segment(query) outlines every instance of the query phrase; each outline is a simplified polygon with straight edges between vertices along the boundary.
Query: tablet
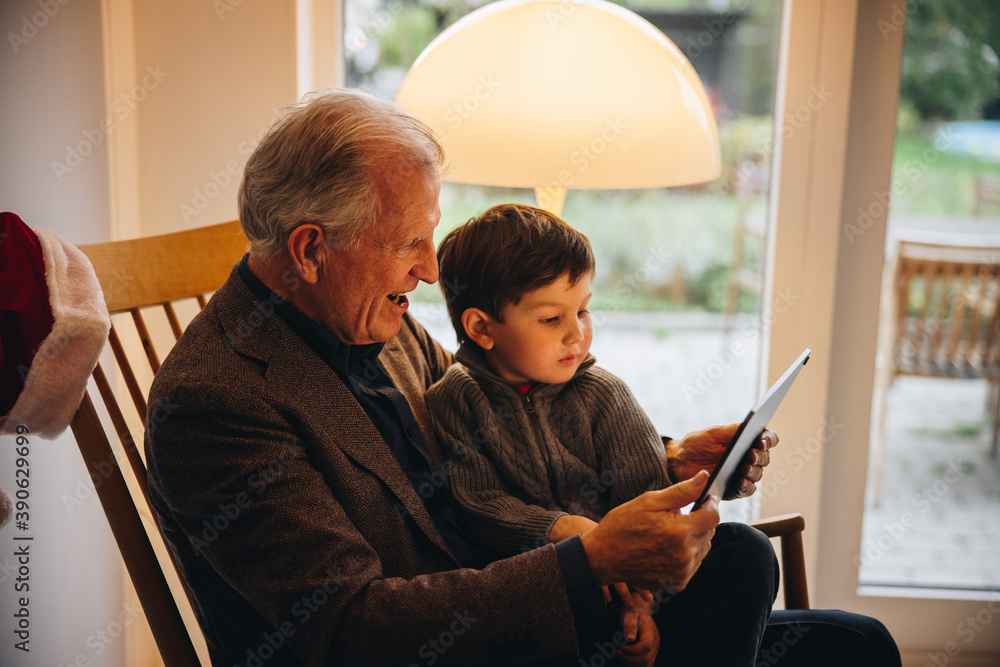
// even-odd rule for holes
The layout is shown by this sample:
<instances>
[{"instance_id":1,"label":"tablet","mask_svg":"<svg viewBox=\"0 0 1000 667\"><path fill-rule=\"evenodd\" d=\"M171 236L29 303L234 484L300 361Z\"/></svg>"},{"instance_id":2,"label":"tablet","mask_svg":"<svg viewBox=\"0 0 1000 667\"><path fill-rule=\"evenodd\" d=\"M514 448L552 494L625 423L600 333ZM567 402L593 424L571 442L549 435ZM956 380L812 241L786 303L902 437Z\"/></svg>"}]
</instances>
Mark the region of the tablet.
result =
<instances>
[{"instance_id":1,"label":"tablet","mask_svg":"<svg viewBox=\"0 0 1000 667\"><path fill-rule=\"evenodd\" d=\"M749 412L734 434L711 474L705 487L693 506L692 512L705 502L711 493L721 498L730 493L735 493L740 477L738 473L742 460L753 444L763 432L774 415L793 382L810 357L811 351L808 347L758 401Z\"/></svg>"}]
</instances>

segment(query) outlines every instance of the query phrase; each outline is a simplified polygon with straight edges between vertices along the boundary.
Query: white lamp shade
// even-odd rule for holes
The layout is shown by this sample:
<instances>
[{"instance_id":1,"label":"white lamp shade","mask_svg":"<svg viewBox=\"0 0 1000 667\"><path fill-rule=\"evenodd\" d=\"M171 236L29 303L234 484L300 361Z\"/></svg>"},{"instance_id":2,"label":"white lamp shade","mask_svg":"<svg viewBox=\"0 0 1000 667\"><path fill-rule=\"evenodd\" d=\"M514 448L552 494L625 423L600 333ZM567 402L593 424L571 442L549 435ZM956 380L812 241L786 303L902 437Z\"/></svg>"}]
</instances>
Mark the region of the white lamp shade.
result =
<instances>
[{"instance_id":1,"label":"white lamp shade","mask_svg":"<svg viewBox=\"0 0 1000 667\"><path fill-rule=\"evenodd\" d=\"M703 182L716 178L720 170L719 140L714 115L703 87L690 63L665 35L635 13L603 0L544 1L502 0L480 8L456 22L427 47L411 68L398 94L396 101L439 133L448 158L447 181L510 187L568 189L596 188L605 189L659 187Z\"/></svg>"}]
</instances>

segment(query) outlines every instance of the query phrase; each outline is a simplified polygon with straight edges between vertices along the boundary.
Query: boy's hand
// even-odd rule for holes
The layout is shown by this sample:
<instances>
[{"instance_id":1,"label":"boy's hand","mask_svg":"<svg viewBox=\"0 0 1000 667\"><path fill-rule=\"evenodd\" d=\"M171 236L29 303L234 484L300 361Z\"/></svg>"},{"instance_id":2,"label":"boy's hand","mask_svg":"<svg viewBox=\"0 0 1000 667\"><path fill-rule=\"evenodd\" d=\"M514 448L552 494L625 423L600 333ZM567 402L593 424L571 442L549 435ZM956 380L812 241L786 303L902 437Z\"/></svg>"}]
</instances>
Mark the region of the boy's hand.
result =
<instances>
[{"instance_id":1,"label":"boy's hand","mask_svg":"<svg viewBox=\"0 0 1000 667\"><path fill-rule=\"evenodd\" d=\"M633 643L628 644L620 649L616 654L619 664L643 667L650 667L654 664L660 643L660 635L651 615L651 604L640 599L634 607L624 607L621 613L621 621L626 640Z\"/></svg>"},{"instance_id":2,"label":"boy's hand","mask_svg":"<svg viewBox=\"0 0 1000 667\"><path fill-rule=\"evenodd\" d=\"M617 582L612 585L626 608L635 606L638 602L643 601L648 603L653 601L653 594L649 591L645 589L636 587L635 589L630 591L628 584L623 582ZM606 603L611 601L611 594L608 586L602 586Z\"/></svg>"}]
</instances>

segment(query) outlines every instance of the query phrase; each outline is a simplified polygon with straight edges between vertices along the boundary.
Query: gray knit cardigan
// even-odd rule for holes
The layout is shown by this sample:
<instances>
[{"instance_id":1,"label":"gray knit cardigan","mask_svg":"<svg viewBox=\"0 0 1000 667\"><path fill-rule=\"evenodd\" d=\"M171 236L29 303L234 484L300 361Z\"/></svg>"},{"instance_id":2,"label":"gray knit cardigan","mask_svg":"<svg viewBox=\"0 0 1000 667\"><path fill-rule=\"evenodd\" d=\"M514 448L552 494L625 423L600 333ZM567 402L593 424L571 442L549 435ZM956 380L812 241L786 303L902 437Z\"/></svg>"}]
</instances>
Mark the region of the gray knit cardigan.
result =
<instances>
[{"instance_id":1,"label":"gray knit cardigan","mask_svg":"<svg viewBox=\"0 0 1000 667\"><path fill-rule=\"evenodd\" d=\"M479 347L466 343L456 354L457 363L424 396L440 444L447 458L443 467L456 497L467 511L470 533L503 555L524 551L548 543L550 529L559 517L569 513L599 521L608 510L644 492L669 485L663 442L623 381L597 366L590 354L570 381L560 384L538 384L526 396L491 372Z\"/></svg>"}]
</instances>

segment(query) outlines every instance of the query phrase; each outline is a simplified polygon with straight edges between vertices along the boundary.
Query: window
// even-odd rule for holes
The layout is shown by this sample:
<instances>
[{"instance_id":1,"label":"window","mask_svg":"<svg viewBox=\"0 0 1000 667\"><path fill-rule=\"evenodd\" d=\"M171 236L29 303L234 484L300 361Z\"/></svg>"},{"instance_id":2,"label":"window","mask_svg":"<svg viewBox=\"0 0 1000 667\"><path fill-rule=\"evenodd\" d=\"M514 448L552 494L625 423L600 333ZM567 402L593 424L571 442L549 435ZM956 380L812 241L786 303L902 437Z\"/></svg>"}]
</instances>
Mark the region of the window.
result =
<instances>
[{"instance_id":1,"label":"window","mask_svg":"<svg viewBox=\"0 0 1000 667\"><path fill-rule=\"evenodd\" d=\"M713 103L720 126L723 157L723 175L712 184L672 189L568 192L562 217L589 236L598 259L593 302L595 333L592 351L600 364L625 380L662 433L676 436L708 426L740 421L757 396L761 338L760 294L764 255L780 3L775 0L727 3L687 1L625 3L671 37L694 65ZM397 0L353 0L347 3L345 37L349 84L394 96L408 67L436 34L476 6L462 3L402 3ZM504 202L536 203L531 191L443 183L441 200L442 220L436 238L489 206ZM443 344L454 349L456 341L437 286L420 285L412 312ZM751 518L754 510L749 501L724 505L730 518Z\"/></svg>"}]
</instances>

